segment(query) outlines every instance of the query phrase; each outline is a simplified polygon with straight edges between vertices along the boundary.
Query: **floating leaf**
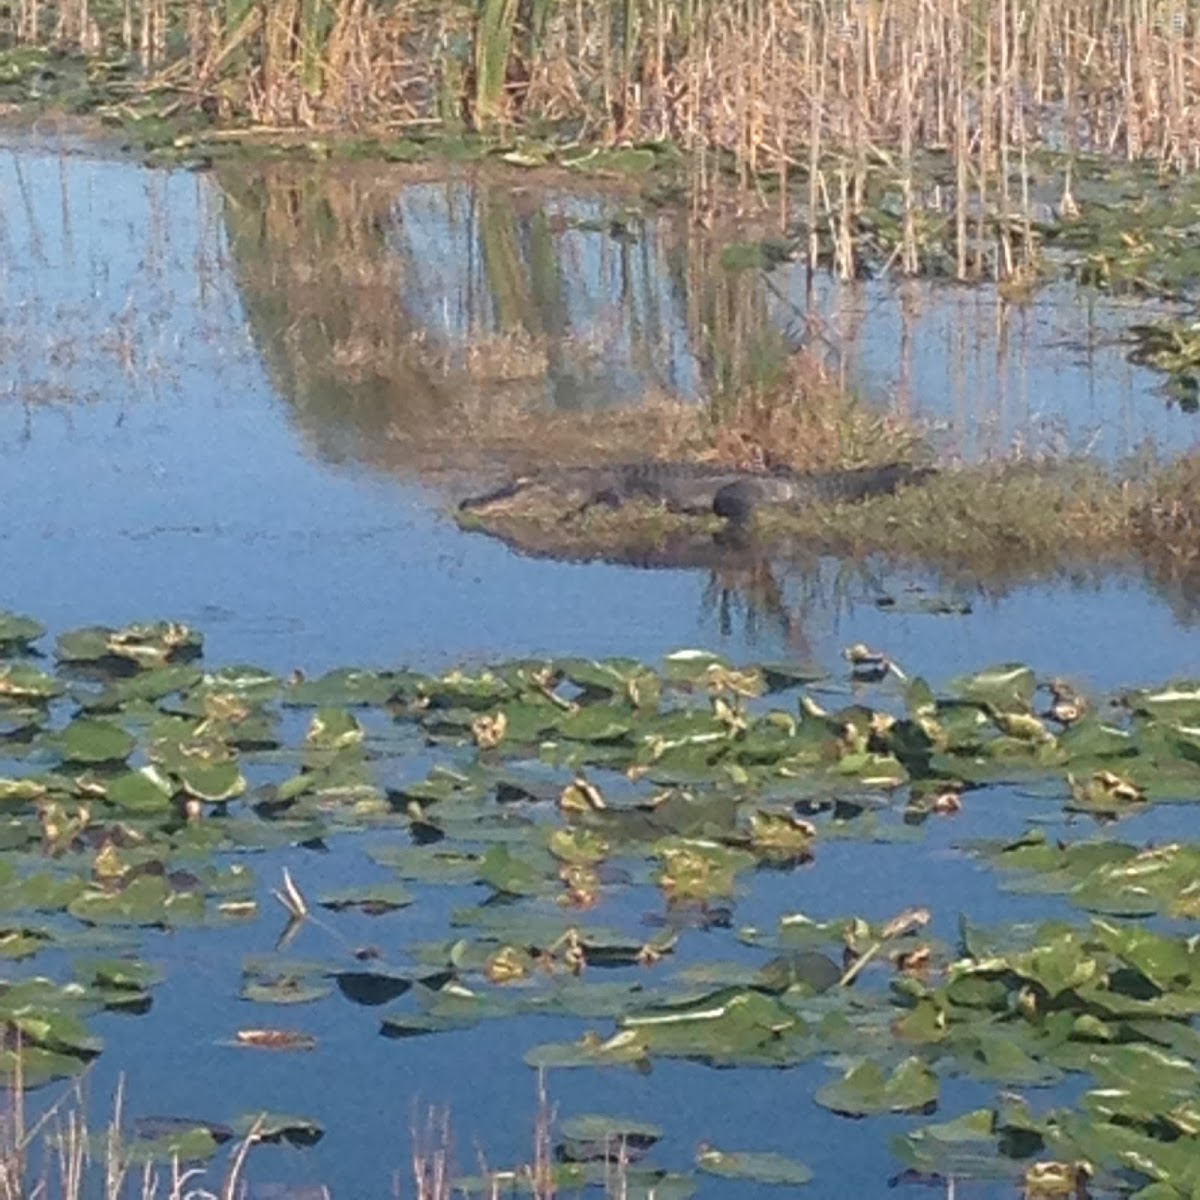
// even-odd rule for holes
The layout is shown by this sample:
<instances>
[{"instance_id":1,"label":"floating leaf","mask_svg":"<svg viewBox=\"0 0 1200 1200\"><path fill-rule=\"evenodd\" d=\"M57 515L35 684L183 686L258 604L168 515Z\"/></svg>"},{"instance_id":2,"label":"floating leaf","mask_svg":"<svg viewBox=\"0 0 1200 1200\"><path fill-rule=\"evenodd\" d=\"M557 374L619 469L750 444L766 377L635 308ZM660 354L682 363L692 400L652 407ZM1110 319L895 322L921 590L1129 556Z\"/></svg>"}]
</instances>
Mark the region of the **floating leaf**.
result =
<instances>
[{"instance_id":1,"label":"floating leaf","mask_svg":"<svg viewBox=\"0 0 1200 1200\"><path fill-rule=\"evenodd\" d=\"M127 758L136 745L135 738L118 725L106 720L79 718L69 724L54 740L67 762L89 764L120 762Z\"/></svg>"},{"instance_id":2,"label":"floating leaf","mask_svg":"<svg viewBox=\"0 0 1200 1200\"><path fill-rule=\"evenodd\" d=\"M236 1032L236 1044L247 1047L272 1050L294 1050L309 1051L316 1048L317 1039L310 1035L294 1031L273 1029L244 1029Z\"/></svg>"},{"instance_id":3,"label":"floating leaf","mask_svg":"<svg viewBox=\"0 0 1200 1200\"><path fill-rule=\"evenodd\" d=\"M910 1057L902 1062L890 1075L874 1060L863 1060L850 1067L841 1080L824 1086L815 1094L816 1103L844 1116L863 1116L886 1112L929 1112L936 1106L939 1090L937 1076L919 1059Z\"/></svg>"},{"instance_id":4,"label":"floating leaf","mask_svg":"<svg viewBox=\"0 0 1200 1200\"><path fill-rule=\"evenodd\" d=\"M300 1148L313 1146L324 1137L324 1128L319 1122L307 1117L265 1111L241 1116L232 1125L239 1137L252 1137L257 1141L273 1143L285 1142L292 1146Z\"/></svg>"},{"instance_id":5,"label":"floating leaf","mask_svg":"<svg viewBox=\"0 0 1200 1200\"><path fill-rule=\"evenodd\" d=\"M781 1155L769 1152L724 1152L705 1145L697 1154L696 1163L702 1171L725 1178L749 1180L761 1184L800 1186L812 1180L812 1171L801 1163Z\"/></svg>"},{"instance_id":6,"label":"floating leaf","mask_svg":"<svg viewBox=\"0 0 1200 1200\"><path fill-rule=\"evenodd\" d=\"M119 630L101 626L95 626L65 633L58 638L56 645L57 656L63 663L99 663L114 659L132 663L141 668L148 669L164 666L174 659L195 657L201 652L202 640L200 634L179 623L157 622L148 624L135 624Z\"/></svg>"},{"instance_id":7,"label":"floating leaf","mask_svg":"<svg viewBox=\"0 0 1200 1200\"><path fill-rule=\"evenodd\" d=\"M373 672L347 668L332 671L316 680L295 682L284 691L283 702L288 705L327 708L367 706L381 707L412 686L415 676Z\"/></svg>"},{"instance_id":8,"label":"floating leaf","mask_svg":"<svg viewBox=\"0 0 1200 1200\"><path fill-rule=\"evenodd\" d=\"M104 797L107 802L127 812L145 814L164 813L170 810L175 788L163 774L153 767L146 767L139 770L127 772L108 782L105 786Z\"/></svg>"},{"instance_id":9,"label":"floating leaf","mask_svg":"<svg viewBox=\"0 0 1200 1200\"><path fill-rule=\"evenodd\" d=\"M65 684L35 668L20 664L0 664L0 703L7 704L19 702L45 703L64 693L66 689Z\"/></svg>"},{"instance_id":10,"label":"floating leaf","mask_svg":"<svg viewBox=\"0 0 1200 1200\"><path fill-rule=\"evenodd\" d=\"M147 875L135 878L127 885L115 891L91 890L76 897L67 907L71 915L89 923L158 926L169 927L182 924L195 924L203 919L205 908L204 896L191 892L175 891L164 877Z\"/></svg>"},{"instance_id":11,"label":"floating leaf","mask_svg":"<svg viewBox=\"0 0 1200 1200\"><path fill-rule=\"evenodd\" d=\"M949 686L948 690L953 694L1003 713L1030 711L1037 685L1035 674L1029 667L1018 663L1010 663L994 667L954 681Z\"/></svg>"},{"instance_id":12,"label":"floating leaf","mask_svg":"<svg viewBox=\"0 0 1200 1200\"><path fill-rule=\"evenodd\" d=\"M384 884L345 889L323 894L317 901L321 906L337 911L354 908L370 915L378 915L411 905L414 899L412 893L399 884Z\"/></svg>"},{"instance_id":13,"label":"floating leaf","mask_svg":"<svg viewBox=\"0 0 1200 1200\"><path fill-rule=\"evenodd\" d=\"M628 1162L635 1161L646 1153L662 1136L662 1129L655 1125L625 1118L588 1114L565 1119L560 1126L562 1140L559 1147L560 1156L567 1161L603 1160Z\"/></svg>"},{"instance_id":14,"label":"floating leaf","mask_svg":"<svg viewBox=\"0 0 1200 1200\"><path fill-rule=\"evenodd\" d=\"M0 654L19 654L28 652L32 643L44 635L45 627L35 620L7 611L0 611Z\"/></svg>"}]
</instances>

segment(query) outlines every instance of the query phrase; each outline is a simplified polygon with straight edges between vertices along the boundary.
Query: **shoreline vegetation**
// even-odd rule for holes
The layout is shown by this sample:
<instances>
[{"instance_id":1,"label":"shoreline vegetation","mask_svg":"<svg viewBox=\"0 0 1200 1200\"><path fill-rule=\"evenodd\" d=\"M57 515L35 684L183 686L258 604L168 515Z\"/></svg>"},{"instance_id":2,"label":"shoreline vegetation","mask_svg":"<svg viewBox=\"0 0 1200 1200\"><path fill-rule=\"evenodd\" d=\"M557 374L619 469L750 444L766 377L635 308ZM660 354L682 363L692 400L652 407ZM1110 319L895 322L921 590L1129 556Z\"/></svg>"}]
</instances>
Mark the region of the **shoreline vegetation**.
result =
<instances>
[{"instance_id":1,"label":"shoreline vegetation","mask_svg":"<svg viewBox=\"0 0 1200 1200\"><path fill-rule=\"evenodd\" d=\"M601 505L573 515L553 489L531 489L483 508L455 514L461 527L497 536L519 551L537 556L581 560L602 559L644 566L708 566L757 561L804 564L826 554L858 561L870 558L925 567L949 580L995 589L1084 567L1136 565L1160 586L1186 596L1200 586L1200 455L1163 462L1144 452L1114 466L1069 455L1010 456L995 463L944 465L936 477L897 493L853 503L809 507L763 506L741 538L728 539L725 523L715 517L686 516L641 502L611 508ZM919 428L899 413L860 402L809 353L794 354L774 380L745 392L714 421L712 412L681 409L672 426L658 412L647 413L647 426L672 431L657 443L654 458L710 461L739 469L769 448L773 462L802 472L879 465L895 460L938 461ZM559 447L558 466L599 465L624 460L629 440L598 437Z\"/></svg>"},{"instance_id":2,"label":"shoreline vegetation","mask_svg":"<svg viewBox=\"0 0 1200 1200\"><path fill-rule=\"evenodd\" d=\"M1057 254L1128 218L1172 244L1180 239L1164 214L1186 209L1200 155L1196 126L1200 16L1138 0L1037 0L823 3L806 0L754 0L733 8L697 1L603 0L598 9L542 0L487 0L457 4L412 0L276 0L211 7L196 0L130 0L121 8L94 0L19 0L1 34L0 97L17 108L46 104L97 115L163 159L202 163L241 152L400 161L499 159L515 167L555 166L641 180L659 198L684 203L700 224L753 211L773 215L790 240L784 251L846 279L877 272L1002 282L1018 300L1044 277ZM1127 243L1124 256L1102 247L1080 278L1170 291L1190 276L1158 280L1143 268L1150 249Z\"/></svg>"}]
</instances>

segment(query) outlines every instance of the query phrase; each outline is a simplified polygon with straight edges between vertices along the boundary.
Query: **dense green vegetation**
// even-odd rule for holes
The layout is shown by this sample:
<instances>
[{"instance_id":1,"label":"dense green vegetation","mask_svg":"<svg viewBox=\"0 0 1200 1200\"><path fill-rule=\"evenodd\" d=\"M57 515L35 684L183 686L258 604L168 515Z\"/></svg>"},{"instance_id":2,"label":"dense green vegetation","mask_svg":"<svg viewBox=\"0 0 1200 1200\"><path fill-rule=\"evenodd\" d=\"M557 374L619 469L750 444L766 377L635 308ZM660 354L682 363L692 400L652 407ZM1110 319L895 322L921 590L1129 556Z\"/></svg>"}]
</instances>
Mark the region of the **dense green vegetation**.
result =
<instances>
[{"instance_id":1,"label":"dense green vegetation","mask_svg":"<svg viewBox=\"0 0 1200 1200\"><path fill-rule=\"evenodd\" d=\"M337 832L374 831L368 852L380 869L357 885L309 898L298 858L276 893L295 926L313 922L328 933L326 961L277 953L246 960L237 987L247 1001L294 1014L334 997L377 1011L380 1034L406 1040L534 1014L585 1021L593 1032L537 1046L527 1060L541 1069L632 1068L674 1057L721 1067L787 1067L827 1058L836 1069L809 1099L837 1114L934 1113L948 1081L965 1076L1003 1089L994 1106L911 1127L893 1146L899 1161L920 1175L1024 1179L1031 1195L1065 1177L1154 1200L1193 1196L1200 1153L1195 1126L1200 968L1189 924L1198 916L1196 845L1145 845L1095 833L1058 838L1023 827L1014 780L1103 829L1155 805L1200 798L1200 685L1188 681L1089 698L1020 664L1003 664L936 688L861 646L850 653L852 683L788 664L737 667L703 651L676 652L656 668L633 660L545 659L442 674L352 669L284 680L251 666L201 667L199 633L177 624L75 630L57 638L52 670L33 653L44 632L36 622L8 614L0 622L3 758L0 881L4 956L17 961L65 950L73 977L25 976L0 986L4 1074L27 1088L80 1071L102 1048L86 1019L101 1008L138 1012L150 1007L158 974L137 930L215 926L254 919L263 886L242 857L249 848L321 845ZM897 840L975 804L1005 805L1013 834L964 847L1026 887L1067 897L1081 919L987 931L964 911L953 945L932 934L947 915L916 907L885 921L786 914L775 928L735 930L752 957L673 967L680 941L729 924L734 898L762 871L798 871L834 839ZM688 1195L696 1180L638 1161L664 1134L655 1126L596 1116L564 1123L534 1185L543 1196L602 1177L608 1159L621 1156L633 1185ZM440 885L478 887L481 904L455 910L446 937L364 956L338 935L338 914L357 909L383 921ZM703 1147L697 1165L719 1175L801 1183L804 1167L751 1147ZM612 923L611 900L632 888L658 892L667 920L654 933ZM201 1158L236 1128L192 1122L150 1144ZM229 1033L246 1045L322 1053L313 1037L269 1026ZM1031 1106L1023 1093L1075 1075L1088 1079L1079 1103ZM311 1121L261 1117L256 1132L311 1143L321 1132Z\"/></svg>"}]
</instances>

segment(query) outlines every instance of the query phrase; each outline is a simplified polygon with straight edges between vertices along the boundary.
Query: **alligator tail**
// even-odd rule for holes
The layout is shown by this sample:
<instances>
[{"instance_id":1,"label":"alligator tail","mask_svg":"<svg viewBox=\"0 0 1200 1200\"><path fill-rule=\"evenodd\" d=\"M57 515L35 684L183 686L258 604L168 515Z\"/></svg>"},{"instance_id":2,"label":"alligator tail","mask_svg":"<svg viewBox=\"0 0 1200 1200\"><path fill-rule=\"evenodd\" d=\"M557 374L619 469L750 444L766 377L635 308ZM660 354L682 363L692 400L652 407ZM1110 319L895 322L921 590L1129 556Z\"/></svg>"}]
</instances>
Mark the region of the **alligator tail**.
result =
<instances>
[{"instance_id":1,"label":"alligator tail","mask_svg":"<svg viewBox=\"0 0 1200 1200\"><path fill-rule=\"evenodd\" d=\"M900 486L921 484L938 473L935 467L919 467L903 462L893 462L884 465L829 473L821 478L820 491L824 500L835 502L852 502L876 496L894 494Z\"/></svg>"}]
</instances>

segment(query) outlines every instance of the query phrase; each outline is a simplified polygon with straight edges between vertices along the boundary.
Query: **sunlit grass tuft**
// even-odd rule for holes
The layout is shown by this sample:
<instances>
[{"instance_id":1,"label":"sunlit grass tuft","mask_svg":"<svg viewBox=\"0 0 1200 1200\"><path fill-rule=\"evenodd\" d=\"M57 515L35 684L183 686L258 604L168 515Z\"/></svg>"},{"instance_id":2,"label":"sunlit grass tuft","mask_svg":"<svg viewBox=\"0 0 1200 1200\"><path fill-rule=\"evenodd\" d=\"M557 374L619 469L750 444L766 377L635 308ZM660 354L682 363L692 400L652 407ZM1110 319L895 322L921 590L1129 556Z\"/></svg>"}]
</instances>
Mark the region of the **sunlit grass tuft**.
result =
<instances>
[{"instance_id":1,"label":"sunlit grass tuft","mask_svg":"<svg viewBox=\"0 0 1200 1200\"><path fill-rule=\"evenodd\" d=\"M894 407L866 403L848 387L822 354L805 346L784 358L767 381L745 389L715 411L710 435L717 457L734 465L754 465L743 461L746 447L757 448L767 465L813 470L869 465L899 460L909 461L923 454L922 433L916 423Z\"/></svg>"},{"instance_id":2,"label":"sunlit grass tuft","mask_svg":"<svg viewBox=\"0 0 1200 1200\"><path fill-rule=\"evenodd\" d=\"M1134 528L1140 550L1150 574L1158 583L1184 595L1200 595L1200 454L1193 453L1161 470L1146 489L1146 494L1134 513Z\"/></svg>"},{"instance_id":3,"label":"sunlit grass tuft","mask_svg":"<svg viewBox=\"0 0 1200 1200\"><path fill-rule=\"evenodd\" d=\"M879 552L898 559L931 563L945 570L964 571L985 576L1022 564L1026 570L1106 557L1120 557L1129 551L1133 494L1129 486L1118 483L1100 466L1088 462L1066 461L1046 464L1025 464L947 471L919 487L904 488L895 497L882 497L857 504L782 512L764 511L761 520L764 532L775 531L792 538L809 538L831 552L854 556Z\"/></svg>"}]
</instances>

